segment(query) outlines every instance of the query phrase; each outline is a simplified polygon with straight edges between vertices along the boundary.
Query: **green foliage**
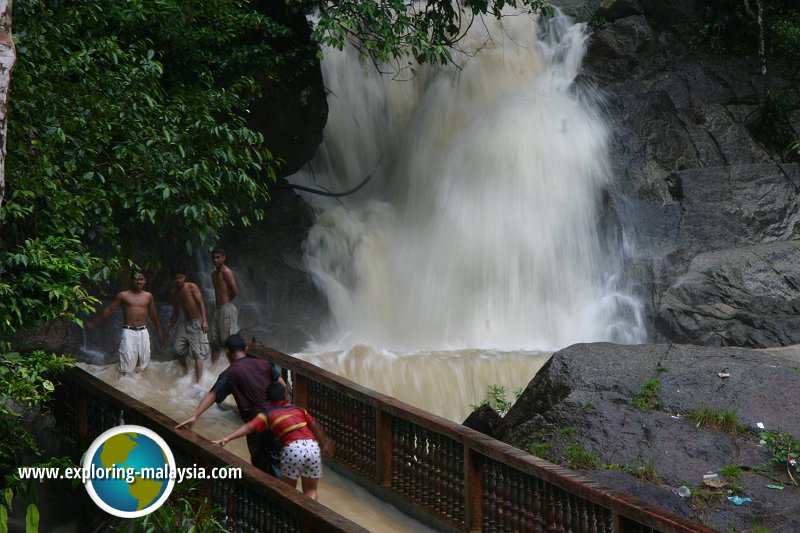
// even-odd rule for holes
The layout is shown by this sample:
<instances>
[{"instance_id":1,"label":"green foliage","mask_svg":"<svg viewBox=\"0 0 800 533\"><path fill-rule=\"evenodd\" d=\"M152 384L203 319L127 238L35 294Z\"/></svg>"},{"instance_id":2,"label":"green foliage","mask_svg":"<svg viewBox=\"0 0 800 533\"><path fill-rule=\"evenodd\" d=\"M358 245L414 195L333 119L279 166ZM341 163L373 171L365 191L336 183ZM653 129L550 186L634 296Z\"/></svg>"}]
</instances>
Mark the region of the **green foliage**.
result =
<instances>
[{"instance_id":1,"label":"green foliage","mask_svg":"<svg viewBox=\"0 0 800 533\"><path fill-rule=\"evenodd\" d=\"M738 415L734 410L716 410L712 409L707 406L702 406L684 415L686 419L696 421L698 426L704 427L732 434L737 434L747 431L739 420Z\"/></svg>"},{"instance_id":2,"label":"green foliage","mask_svg":"<svg viewBox=\"0 0 800 533\"><path fill-rule=\"evenodd\" d=\"M39 515L37 503L36 481L32 479L21 479L18 474L19 459L23 453L38 452L38 447L33 437L23 426L18 408L34 409L43 407L49 400L54 390L54 385L50 378L73 365L73 360L39 350L23 354L0 351L0 434L4 435L0 442L0 469L2 497L0 501L0 531L7 526L7 519L16 495L27 505L26 514L26 532L38 532ZM74 466L68 458L51 458L44 462L33 466L49 467L58 466L62 467Z\"/></svg>"},{"instance_id":3,"label":"green foliage","mask_svg":"<svg viewBox=\"0 0 800 533\"><path fill-rule=\"evenodd\" d=\"M547 459L549 454L550 448L550 444L546 443L537 443L531 445L529 449L529 453L535 456L540 458Z\"/></svg>"},{"instance_id":4,"label":"green foliage","mask_svg":"<svg viewBox=\"0 0 800 533\"><path fill-rule=\"evenodd\" d=\"M12 352L0 353L0 432L5 436L0 441L0 475L10 475L17 465L17 456L20 452L37 449L32 436L21 426L21 416L13 407L40 408L50 399L54 387L50 377L72 366L73 360L39 350L24 354Z\"/></svg>"},{"instance_id":5,"label":"green foliage","mask_svg":"<svg viewBox=\"0 0 800 533\"><path fill-rule=\"evenodd\" d=\"M703 486L692 490L690 497L690 501L696 508L703 509L710 504L719 503L723 501L725 495L721 490L713 489L709 487Z\"/></svg>"},{"instance_id":6,"label":"green foliage","mask_svg":"<svg viewBox=\"0 0 800 533\"><path fill-rule=\"evenodd\" d=\"M548 441L553 437L553 433L552 428L546 427L535 432L532 436L535 442L529 447L529 453L536 456L547 460L551 460L550 455L550 449L551 445Z\"/></svg>"},{"instance_id":7,"label":"green foliage","mask_svg":"<svg viewBox=\"0 0 800 533\"><path fill-rule=\"evenodd\" d=\"M647 410L660 409L662 405L658 395L660 388L660 382L656 377L647 381L642 387L639 394L634 398L632 403L635 408L642 410Z\"/></svg>"},{"instance_id":8,"label":"green foliage","mask_svg":"<svg viewBox=\"0 0 800 533\"><path fill-rule=\"evenodd\" d=\"M567 467L575 469L595 469L600 467L602 463L598 454L589 452L581 445L575 442L568 444L567 451Z\"/></svg>"},{"instance_id":9,"label":"green foliage","mask_svg":"<svg viewBox=\"0 0 800 533\"><path fill-rule=\"evenodd\" d=\"M122 522L115 530L119 533L181 533L185 532L202 533L222 533L228 531L225 525L225 514L224 509L213 505L207 497L203 496L198 484L186 481L180 484L176 484L173 492L165 503L158 509L152 513L142 517Z\"/></svg>"},{"instance_id":10,"label":"green foliage","mask_svg":"<svg viewBox=\"0 0 800 533\"><path fill-rule=\"evenodd\" d=\"M588 23L589 27L596 31L605 26L608 22L607 18L601 15L600 16L596 16L591 19Z\"/></svg>"},{"instance_id":11,"label":"green foliage","mask_svg":"<svg viewBox=\"0 0 800 533\"><path fill-rule=\"evenodd\" d=\"M727 481L732 482L739 480L742 474L742 468L736 465L726 465L721 468L719 473L724 477Z\"/></svg>"},{"instance_id":12,"label":"green foliage","mask_svg":"<svg viewBox=\"0 0 800 533\"><path fill-rule=\"evenodd\" d=\"M800 5L794 0L765 0L755 3L744 0L706 0L700 4L704 14L704 22L697 26L695 34L690 40L691 46L698 51L705 51L724 56L759 56L763 68L786 68L785 77L789 79L795 78L800 70ZM789 160L800 160L800 148L788 117L792 109L785 94L772 94L767 87L761 100L760 118L752 128L754 135L769 148ZM759 14L759 6L764 8Z\"/></svg>"},{"instance_id":13,"label":"green foliage","mask_svg":"<svg viewBox=\"0 0 800 533\"><path fill-rule=\"evenodd\" d=\"M779 466L786 466L787 472L794 483L797 483L791 472L793 471L800 476L800 442L795 439L791 434L784 432L762 432L759 437L773 453L770 462Z\"/></svg>"},{"instance_id":14,"label":"green foliage","mask_svg":"<svg viewBox=\"0 0 800 533\"><path fill-rule=\"evenodd\" d=\"M507 390L505 386L497 385L490 385L487 389L487 394L486 398L482 400L480 404L470 406L475 410L486 404L496 411L501 415L505 415L514 403L507 399ZM519 399L522 393L522 389L515 391L515 399Z\"/></svg>"},{"instance_id":15,"label":"green foliage","mask_svg":"<svg viewBox=\"0 0 800 533\"><path fill-rule=\"evenodd\" d=\"M29 238L62 236L92 243L102 256L118 258L135 254L143 242L153 245L167 239L190 248L193 241L214 237L223 226L260 217L268 180L275 178L274 164L261 135L246 127L247 106L260 91L252 79L232 71L246 68L249 48L238 43L242 33L231 29L259 16L242 1L228 0L213 2L131 2L115 0L100 3L71 0L54 3L23 0L14 4L15 39L18 55L9 107L7 174L9 178L8 204L3 214L4 232L14 244ZM197 44L212 33L217 37L207 46Z\"/></svg>"},{"instance_id":16,"label":"green foliage","mask_svg":"<svg viewBox=\"0 0 800 533\"><path fill-rule=\"evenodd\" d=\"M643 465L636 467L628 465L622 465L614 463L601 464L600 468L608 470L616 470L625 472L650 483L655 484L659 484L663 481L657 470L654 462L651 461Z\"/></svg>"},{"instance_id":17,"label":"green foliage","mask_svg":"<svg viewBox=\"0 0 800 533\"><path fill-rule=\"evenodd\" d=\"M784 156L788 156L792 154L795 141L795 134L789 118L792 108L789 93L776 92L767 94L761 107L761 113L759 119L752 129L757 138L770 148Z\"/></svg>"},{"instance_id":18,"label":"green foliage","mask_svg":"<svg viewBox=\"0 0 800 533\"><path fill-rule=\"evenodd\" d=\"M42 322L62 319L80 323L78 314L91 312L98 300L89 295L82 283L92 278L98 278L109 272L101 269L97 258L91 256L77 239L57 236L51 236L40 239L27 239L15 248L9 249L0 248L0 335L0 352L10 350L9 342L13 334Z\"/></svg>"},{"instance_id":19,"label":"green foliage","mask_svg":"<svg viewBox=\"0 0 800 533\"><path fill-rule=\"evenodd\" d=\"M759 48L759 30L757 18L757 7L754 2L749 2L750 10L744 0L706 0L700 4L703 14L703 22L696 27L695 36L689 41L697 50L707 50L718 55L745 55L756 56ZM760 0L763 7L763 24L765 43L765 52L772 57L781 57L796 61L800 50L800 10L795 0Z\"/></svg>"},{"instance_id":20,"label":"green foliage","mask_svg":"<svg viewBox=\"0 0 800 533\"><path fill-rule=\"evenodd\" d=\"M421 63L446 64L452 60L452 49L463 37L466 31L480 16L489 15L499 18L507 14L504 9L513 9L515 14L543 12L547 15L553 11L547 2L539 0L464 0L460 3L447 0L432 0L419 5L399 0L346 0L334 2L292 0L289 4L312 5L319 9L319 20L314 30L314 38L323 45L342 50L347 40L356 45L364 58L369 58L378 66L392 64L391 70L396 73L409 69L409 56Z\"/></svg>"},{"instance_id":21,"label":"green foliage","mask_svg":"<svg viewBox=\"0 0 800 533\"><path fill-rule=\"evenodd\" d=\"M655 466L655 463L651 461L646 464L639 467L629 467L625 468L626 472L630 473L638 478L653 484L658 484L662 483L662 479Z\"/></svg>"}]
</instances>

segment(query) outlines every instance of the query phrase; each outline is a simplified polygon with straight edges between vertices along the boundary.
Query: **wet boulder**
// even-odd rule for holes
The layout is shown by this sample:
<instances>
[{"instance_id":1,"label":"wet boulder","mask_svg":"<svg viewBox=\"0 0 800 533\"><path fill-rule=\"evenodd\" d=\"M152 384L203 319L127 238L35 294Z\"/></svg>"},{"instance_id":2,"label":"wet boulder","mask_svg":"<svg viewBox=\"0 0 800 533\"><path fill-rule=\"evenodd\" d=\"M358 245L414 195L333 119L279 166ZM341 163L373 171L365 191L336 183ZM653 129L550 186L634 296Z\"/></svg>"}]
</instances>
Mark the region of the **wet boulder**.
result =
<instances>
[{"instance_id":1,"label":"wet boulder","mask_svg":"<svg viewBox=\"0 0 800 533\"><path fill-rule=\"evenodd\" d=\"M760 523L774 533L800 531L800 488L793 485L787 473L788 464L771 464L774 449L760 444L762 431L775 435L786 431L794 441L800 440L800 368L797 361L760 351L737 348L714 348L672 344L626 346L602 343L574 345L558 352L537 374L496 429L499 439L549 460L569 466L610 487L624 491L719 530L745 531ZM726 498L738 495L752 499L738 507ZM676 491L685 484L695 495L684 499ZM767 485L785 487L781 491Z\"/></svg>"}]
</instances>

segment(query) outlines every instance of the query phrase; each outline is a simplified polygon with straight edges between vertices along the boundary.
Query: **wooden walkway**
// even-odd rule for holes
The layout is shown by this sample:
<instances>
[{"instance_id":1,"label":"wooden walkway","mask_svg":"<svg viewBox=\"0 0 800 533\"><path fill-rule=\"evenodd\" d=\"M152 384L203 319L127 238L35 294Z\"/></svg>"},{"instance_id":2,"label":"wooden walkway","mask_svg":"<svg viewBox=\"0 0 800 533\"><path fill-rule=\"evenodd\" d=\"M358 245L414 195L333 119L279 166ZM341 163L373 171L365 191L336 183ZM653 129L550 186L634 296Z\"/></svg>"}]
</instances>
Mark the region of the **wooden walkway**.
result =
<instances>
[{"instance_id":1,"label":"wooden walkway","mask_svg":"<svg viewBox=\"0 0 800 533\"><path fill-rule=\"evenodd\" d=\"M329 466L415 518L442 532L512 532L609 533L689 532L710 533L715 531L631 496L615 491L470 429L415 408L270 348L256 345L249 353L267 358L281 367L293 390L293 401L308 408L336 443L334 458ZM75 441L77 450L85 450L93 440L120 420L152 429L168 443L179 466L195 465L210 468L227 464L243 468L242 480L207 480L206 492L225 510L230 531L255 532L367 531L192 432L172 429L176 422L78 368L65 375L57 388L53 410L64 433Z\"/></svg>"}]
</instances>

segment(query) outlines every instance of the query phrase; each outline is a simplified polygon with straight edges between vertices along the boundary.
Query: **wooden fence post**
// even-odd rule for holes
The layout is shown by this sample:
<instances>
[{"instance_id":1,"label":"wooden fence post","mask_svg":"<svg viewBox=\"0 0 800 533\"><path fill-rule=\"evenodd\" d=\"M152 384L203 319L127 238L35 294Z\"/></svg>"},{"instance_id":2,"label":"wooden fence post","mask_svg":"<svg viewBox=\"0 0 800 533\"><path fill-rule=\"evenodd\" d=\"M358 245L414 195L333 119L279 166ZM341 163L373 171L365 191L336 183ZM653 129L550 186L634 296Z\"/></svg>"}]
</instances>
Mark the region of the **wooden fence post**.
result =
<instances>
[{"instance_id":1,"label":"wooden fence post","mask_svg":"<svg viewBox=\"0 0 800 533\"><path fill-rule=\"evenodd\" d=\"M482 504L483 484L482 467L479 456L472 451L469 447L465 446L464 453L464 495L466 530L473 533L481 532L482 528Z\"/></svg>"},{"instance_id":2,"label":"wooden fence post","mask_svg":"<svg viewBox=\"0 0 800 533\"><path fill-rule=\"evenodd\" d=\"M392 429L392 416L376 406L376 438L377 482L381 487L391 487L392 465L393 458L392 451L392 442L393 438Z\"/></svg>"}]
</instances>

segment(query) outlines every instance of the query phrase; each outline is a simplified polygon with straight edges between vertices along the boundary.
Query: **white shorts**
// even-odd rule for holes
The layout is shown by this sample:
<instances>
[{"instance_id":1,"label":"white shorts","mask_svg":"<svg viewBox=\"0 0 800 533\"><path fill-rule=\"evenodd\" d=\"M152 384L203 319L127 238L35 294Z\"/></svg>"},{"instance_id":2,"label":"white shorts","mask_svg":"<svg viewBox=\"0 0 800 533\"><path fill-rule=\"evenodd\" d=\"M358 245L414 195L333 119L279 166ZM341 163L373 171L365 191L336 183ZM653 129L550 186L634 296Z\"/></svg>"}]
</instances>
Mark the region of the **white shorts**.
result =
<instances>
[{"instance_id":1,"label":"white shorts","mask_svg":"<svg viewBox=\"0 0 800 533\"><path fill-rule=\"evenodd\" d=\"M150 338L148 330L146 328L139 330L123 329L119 349L119 360L118 367L120 372L125 373L144 370L148 366L150 359Z\"/></svg>"},{"instance_id":2,"label":"white shorts","mask_svg":"<svg viewBox=\"0 0 800 533\"><path fill-rule=\"evenodd\" d=\"M312 478L320 479L322 475L322 468L321 451L318 442L312 439L294 441L283 447L281 457L280 467L282 476L295 480L299 477Z\"/></svg>"}]
</instances>

